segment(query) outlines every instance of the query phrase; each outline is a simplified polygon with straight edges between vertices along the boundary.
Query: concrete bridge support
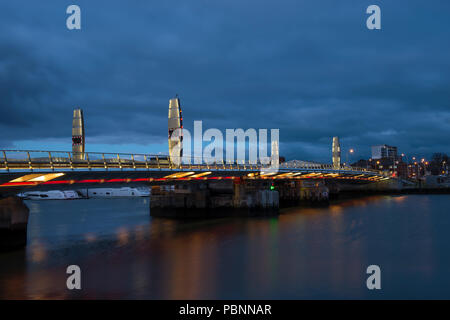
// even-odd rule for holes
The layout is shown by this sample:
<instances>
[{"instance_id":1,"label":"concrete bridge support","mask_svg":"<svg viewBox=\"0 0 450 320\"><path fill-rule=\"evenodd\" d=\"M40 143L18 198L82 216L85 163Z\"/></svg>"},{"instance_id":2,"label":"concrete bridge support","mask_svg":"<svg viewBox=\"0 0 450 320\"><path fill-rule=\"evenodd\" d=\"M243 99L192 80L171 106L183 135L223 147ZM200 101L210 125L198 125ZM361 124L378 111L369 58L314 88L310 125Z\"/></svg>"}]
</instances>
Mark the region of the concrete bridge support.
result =
<instances>
[{"instance_id":1,"label":"concrete bridge support","mask_svg":"<svg viewBox=\"0 0 450 320\"><path fill-rule=\"evenodd\" d=\"M270 186L265 183L236 179L234 180L180 184L172 186L161 186L152 188L150 203L150 215L156 217L179 218L212 218L228 216L265 216L278 215L279 203L278 192L274 190L270 190Z\"/></svg>"},{"instance_id":2,"label":"concrete bridge support","mask_svg":"<svg viewBox=\"0 0 450 320\"><path fill-rule=\"evenodd\" d=\"M322 180L299 180L295 181L281 182L277 184L277 186L280 192L280 207L289 207L307 204L308 205L317 205L328 204L329 198L329 189Z\"/></svg>"},{"instance_id":3,"label":"concrete bridge support","mask_svg":"<svg viewBox=\"0 0 450 320\"><path fill-rule=\"evenodd\" d=\"M15 196L11 196L4 198L0 198L0 251L15 249L20 248L25 246L27 241L27 228L29 212L28 207L24 204L23 200Z\"/></svg>"}]
</instances>

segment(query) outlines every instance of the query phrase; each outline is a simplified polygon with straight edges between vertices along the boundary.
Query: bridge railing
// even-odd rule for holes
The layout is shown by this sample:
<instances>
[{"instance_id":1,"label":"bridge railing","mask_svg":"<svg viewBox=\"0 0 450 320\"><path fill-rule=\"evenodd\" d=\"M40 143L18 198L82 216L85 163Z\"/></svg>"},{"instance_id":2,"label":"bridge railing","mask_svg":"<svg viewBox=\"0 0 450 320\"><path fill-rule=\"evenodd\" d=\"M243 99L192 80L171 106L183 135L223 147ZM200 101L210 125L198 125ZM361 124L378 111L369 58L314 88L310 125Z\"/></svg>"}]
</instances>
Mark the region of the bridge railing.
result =
<instances>
[{"instance_id":1,"label":"bridge railing","mask_svg":"<svg viewBox=\"0 0 450 320\"><path fill-rule=\"evenodd\" d=\"M81 170L135 170L168 169L209 170L262 170L269 167L269 164L259 162L253 163L243 160L236 160L232 163L224 162L221 158L220 160L189 157L185 157L181 159L174 159L166 155L144 154L112 153L102 153L92 152L76 153L57 151L15 150L0 150L0 170ZM346 167L343 166L338 169L329 164L322 164L303 162L296 163L280 163L279 169L319 169L366 172L372 172L379 173L379 171L364 168Z\"/></svg>"},{"instance_id":2,"label":"bridge railing","mask_svg":"<svg viewBox=\"0 0 450 320\"><path fill-rule=\"evenodd\" d=\"M331 164L327 164L309 163L296 164L282 163L281 165L280 163L280 168L295 169L328 169L333 170L354 171L369 172L380 173L380 171L373 169L364 168L360 167L346 166L342 165L338 168L337 168Z\"/></svg>"},{"instance_id":3,"label":"bridge railing","mask_svg":"<svg viewBox=\"0 0 450 320\"><path fill-rule=\"evenodd\" d=\"M228 163L211 159L198 159L193 157L189 158L175 159L166 155L144 154L112 153L100 153L92 152L76 153L56 151L14 150L0 150L0 170L67 170L86 169L91 170L100 169L104 170L145 169L195 169L202 170L206 169L227 170L258 169L264 167L259 163L250 164L240 160L233 163Z\"/></svg>"}]
</instances>

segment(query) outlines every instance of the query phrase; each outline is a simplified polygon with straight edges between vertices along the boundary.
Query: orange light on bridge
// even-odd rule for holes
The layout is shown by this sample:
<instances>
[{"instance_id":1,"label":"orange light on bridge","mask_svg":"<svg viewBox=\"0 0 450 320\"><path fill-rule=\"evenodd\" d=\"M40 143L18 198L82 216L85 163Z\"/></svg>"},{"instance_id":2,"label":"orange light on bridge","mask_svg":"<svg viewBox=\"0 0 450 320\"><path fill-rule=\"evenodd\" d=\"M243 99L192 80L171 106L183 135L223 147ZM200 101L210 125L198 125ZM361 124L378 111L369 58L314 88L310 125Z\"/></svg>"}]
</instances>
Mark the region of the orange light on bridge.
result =
<instances>
[{"instance_id":1,"label":"orange light on bridge","mask_svg":"<svg viewBox=\"0 0 450 320\"><path fill-rule=\"evenodd\" d=\"M274 178L280 179L281 178L288 178L292 176L293 175L295 174L291 172L287 173L283 173L276 176Z\"/></svg>"},{"instance_id":2,"label":"orange light on bridge","mask_svg":"<svg viewBox=\"0 0 450 320\"><path fill-rule=\"evenodd\" d=\"M337 173L328 173L323 176L325 177L337 177L340 175Z\"/></svg>"},{"instance_id":3,"label":"orange light on bridge","mask_svg":"<svg viewBox=\"0 0 450 320\"><path fill-rule=\"evenodd\" d=\"M272 176L276 174L275 172L266 172L268 173L264 172L263 173L262 171L260 176L264 178L265 177Z\"/></svg>"},{"instance_id":4,"label":"orange light on bridge","mask_svg":"<svg viewBox=\"0 0 450 320\"><path fill-rule=\"evenodd\" d=\"M195 172L179 172L163 177L166 179L174 179L187 177L187 176L195 174Z\"/></svg>"},{"instance_id":5,"label":"orange light on bridge","mask_svg":"<svg viewBox=\"0 0 450 320\"><path fill-rule=\"evenodd\" d=\"M198 178L203 177L207 175L209 175L213 172L209 171L207 172L206 172L195 174L189 177L190 178Z\"/></svg>"},{"instance_id":6,"label":"orange light on bridge","mask_svg":"<svg viewBox=\"0 0 450 320\"><path fill-rule=\"evenodd\" d=\"M42 174L28 174L10 181L8 182L10 183L14 183L25 182L30 180L34 178L36 178L42 176Z\"/></svg>"},{"instance_id":7,"label":"orange light on bridge","mask_svg":"<svg viewBox=\"0 0 450 320\"><path fill-rule=\"evenodd\" d=\"M20 177L10 181L10 183L23 182L46 182L62 176L65 174L63 173L53 173L49 174L31 174Z\"/></svg>"}]
</instances>

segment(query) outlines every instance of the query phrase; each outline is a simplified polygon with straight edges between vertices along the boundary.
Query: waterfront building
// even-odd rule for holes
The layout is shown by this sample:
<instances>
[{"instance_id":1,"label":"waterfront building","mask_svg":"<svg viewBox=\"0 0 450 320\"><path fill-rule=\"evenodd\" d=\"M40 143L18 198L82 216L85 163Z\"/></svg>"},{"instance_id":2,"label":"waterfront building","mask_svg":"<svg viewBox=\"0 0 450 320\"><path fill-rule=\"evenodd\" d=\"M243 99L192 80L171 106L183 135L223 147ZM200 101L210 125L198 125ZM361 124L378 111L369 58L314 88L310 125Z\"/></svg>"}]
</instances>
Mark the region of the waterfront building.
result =
<instances>
[{"instance_id":1,"label":"waterfront building","mask_svg":"<svg viewBox=\"0 0 450 320\"><path fill-rule=\"evenodd\" d=\"M375 146L372 146L372 159L377 159L388 158L394 160L394 161L398 159L397 151L397 147L393 146L385 145L379 145Z\"/></svg>"}]
</instances>

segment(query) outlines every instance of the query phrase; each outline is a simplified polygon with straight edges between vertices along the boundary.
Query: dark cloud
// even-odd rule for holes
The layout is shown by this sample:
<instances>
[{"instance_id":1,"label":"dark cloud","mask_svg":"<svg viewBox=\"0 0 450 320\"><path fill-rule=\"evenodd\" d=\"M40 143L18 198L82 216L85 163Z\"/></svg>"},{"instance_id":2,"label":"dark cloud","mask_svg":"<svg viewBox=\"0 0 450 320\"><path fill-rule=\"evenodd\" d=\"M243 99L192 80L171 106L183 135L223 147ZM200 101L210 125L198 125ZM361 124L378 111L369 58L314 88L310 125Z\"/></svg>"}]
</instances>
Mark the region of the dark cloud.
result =
<instances>
[{"instance_id":1,"label":"dark cloud","mask_svg":"<svg viewBox=\"0 0 450 320\"><path fill-rule=\"evenodd\" d=\"M448 58L450 25L448 15L450 4L444 1L377 1L382 10L382 31L369 31L365 26L365 9L372 1L277 1L170 0L126 3L122 1L75 1L82 9L82 31L70 31L65 28L65 9L73 2L59 1L31 2L27 1L3 2L0 6L0 147L20 146L22 140L36 140L36 148L44 148L49 139L70 140L71 112L77 106L84 108L89 142L111 146L112 151L119 144L147 145L165 143L168 99L176 93L181 95L186 126L190 129L194 120L204 120L204 128L280 128L281 153L290 158L329 161L331 136L340 135L344 147L354 147L360 157L369 155L370 145L384 143L396 145L404 152L428 155L434 151L449 152L450 120L450 62Z\"/></svg>"}]
</instances>

